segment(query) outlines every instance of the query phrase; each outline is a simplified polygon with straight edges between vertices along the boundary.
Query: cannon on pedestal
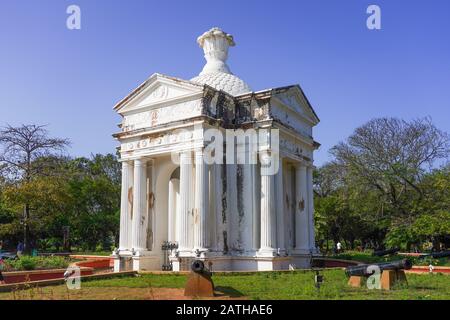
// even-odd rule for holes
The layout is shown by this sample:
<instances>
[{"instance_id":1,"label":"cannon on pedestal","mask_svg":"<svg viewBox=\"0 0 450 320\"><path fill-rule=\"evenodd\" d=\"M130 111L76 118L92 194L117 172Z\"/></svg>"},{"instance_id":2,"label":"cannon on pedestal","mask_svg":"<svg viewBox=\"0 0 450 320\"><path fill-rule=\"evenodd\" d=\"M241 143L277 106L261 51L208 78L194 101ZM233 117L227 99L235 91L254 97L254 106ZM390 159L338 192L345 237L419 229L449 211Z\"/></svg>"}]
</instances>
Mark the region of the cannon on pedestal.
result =
<instances>
[{"instance_id":1,"label":"cannon on pedestal","mask_svg":"<svg viewBox=\"0 0 450 320\"><path fill-rule=\"evenodd\" d=\"M437 259L446 257L450 257L450 251L443 251L439 252L435 252L421 256L420 258L422 259L428 257L432 257L433 259Z\"/></svg>"},{"instance_id":2,"label":"cannon on pedestal","mask_svg":"<svg viewBox=\"0 0 450 320\"><path fill-rule=\"evenodd\" d=\"M348 284L354 287L358 287L362 285L367 278L377 273L381 276L378 280L380 281L380 289L390 290L395 283L407 283L406 276L403 270L408 270L412 268L411 260L405 259L397 261L380 263L366 264L351 266L346 268L346 275L350 277Z\"/></svg>"},{"instance_id":3,"label":"cannon on pedestal","mask_svg":"<svg viewBox=\"0 0 450 320\"><path fill-rule=\"evenodd\" d=\"M382 257L382 256L391 255L396 253L401 249L399 248L390 248L392 249L380 250L375 250L372 254L373 256L377 256Z\"/></svg>"},{"instance_id":4,"label":"cannon on pedestal","mask_svg":"<svg viewBox=\"0 0 450 320\"><path fill-rule=\"evenodd\" d=\"M187 283L186 283L184 295L186 296L205 297L214 297L214 286L213 282L211 278L211 273L205 266L203 260L194 260L191 265L191 271L188 277Z\"/></svg>"},{"instance_id":5,"label":"cannon on pedestal","mask_svg":"<svg viewBox=\"0 0 450 320\"><path fill-rule=\"evenodd\" d=\"M352 266L346 268L346 272L347 276L362 276L367 277L375 273L375 267L369 268L372 266L378 267L380 272L387 270L406 270L411 269L412 265L411 261L407 259L397 261L380 263L364 264Z\"/></svg>"}]
</instances>

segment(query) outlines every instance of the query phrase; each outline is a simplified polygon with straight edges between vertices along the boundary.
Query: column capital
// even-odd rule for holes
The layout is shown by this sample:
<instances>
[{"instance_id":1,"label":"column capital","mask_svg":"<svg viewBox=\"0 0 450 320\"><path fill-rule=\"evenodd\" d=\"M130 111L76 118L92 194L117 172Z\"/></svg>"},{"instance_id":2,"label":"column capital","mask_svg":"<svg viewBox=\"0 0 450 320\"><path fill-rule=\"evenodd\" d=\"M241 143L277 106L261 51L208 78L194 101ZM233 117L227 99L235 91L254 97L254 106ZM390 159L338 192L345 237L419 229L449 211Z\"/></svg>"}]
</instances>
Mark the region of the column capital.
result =
<instances>
[{"instance_id":1,"label":"column capital","mask_svg":"<svg viewBox=\"0 0 450 320\"><path fill-rule=\"evenodd\" d=\"M204 162L204 149L202 148L198 148L196 149L195 150L195 163L199 162L201 162L199 163Z\"/></svg>"},{"instance_id":2,"label":"column capital","mask_svg":"<svg viewBox=\"0 0 450 320\"><path fill-rule=\"evenodd\" d=\"M194 149L194 151L196 154L199 153L204 153L204 151L205 147L201 146L203 147L198 147Z\"/></svg>"},{"instance_id":3,"label":"column capital","mask_svg":"<svg viewBox=\"0 0 450 320\"><path fill-rule=\"evenodd\" d=\"M137 166L142 166L146 164L148 160L145 158L139 158L134 160L134 164L135 168Z\"/></svg>"},{"instance_id":4,"label":"column capital","mask_svg":"<svg viewBox=\"0 0 450 320\"><path fill-rule=\"evenodd\" d=\"M308 165L306 162L302 161L297 161L299 162L296 162L293 164L295 168L300 169L305 169L309 166Z\"/></svg>"},{"instance_id":5,"label":"column capital","mask_svg":"<svg viewBox=\"0 0 450 320\"><path fill-rule=\"evenodd\" d=\"M261 166L270 166L271 162L271 158L270 151L260 151L259 153L259 157Z\"/></svg>"},{"instance_id":6,"label":"column capital","mask_svg":"<svg viewBox=\"0 0 450 320\"><path fill-rule=\"evenodd\" d=\"M192 164L192 150L187 150L189 151L185 151L179 152L179 163L182 164L180 163L188 164Z\"/></svg>"}]
</instances>

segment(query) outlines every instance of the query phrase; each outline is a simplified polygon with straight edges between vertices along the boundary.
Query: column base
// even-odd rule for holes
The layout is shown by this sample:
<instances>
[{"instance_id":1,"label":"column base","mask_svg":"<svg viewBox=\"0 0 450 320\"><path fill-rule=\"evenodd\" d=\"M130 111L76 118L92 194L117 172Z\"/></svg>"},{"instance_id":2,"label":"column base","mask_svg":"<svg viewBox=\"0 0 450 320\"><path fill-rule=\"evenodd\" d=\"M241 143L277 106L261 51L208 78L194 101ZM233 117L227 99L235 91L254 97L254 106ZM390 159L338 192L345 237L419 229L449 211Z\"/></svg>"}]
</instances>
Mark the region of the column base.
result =
<instances>
[{"instance_id":1,"label":"column base","mask_svg":"<svg viewBox=\"0 0 450 320\"><path fill-rule=\"evenodd\" d=\"M177 257L194 257L195 255L194 253L193 255L193 250L188 248L183 248L176 250L175 255Z\"/></svg>"},{"instance_id":2,"label":"column base","mask_svg":"<svg viewBox=\"0 0 450 320\"><path fill-rule=\"evenodd\" d=\"M284 270L288 270L291 261L291 257L249 256L231 256L219 255L211 255L206 258L202 259L205 263L205 266L213 272L230 271L265 271ZM190 257L172 257L171 260L174 272L185 271L190 271L192 262L198 258Z\"/></svg>"},{"instance_id":3,"label":"column base","mask_svg":"<svg viewBox=\"0 0 450 320\"><path fill-rule=\"evenodd\" d=\"M141 271L160 270L162 269L162 265L161 258L159 255L144 255L142 251L139 255L136 255L132 257L132 270L137 271Z\"/></svg>"},{"instance_id":4,"label":"column base","mask_svg":"<svg viewBox=\"0 0 450 320\"><path fill-rule=\"evenodd\" d=\"M201 258L205 258L209 256L209 249L203 248L196 248L192 250L194 257Z\"/></svg>"},{"instance_id":5,"label":"column base","mask_svg":"<svg viewBox=\"0 0 450 320\"><path fill-rule=\"evenodd\" d=\"M259 250L258 250L256 254L257 257L276 257L277 255L277 250L272 248L263 248Z\"/></svg>"},{"instance_id":6,"label":"column base","mask_svg":"<svg viewBox=\"0 0 450 320\"><path fill-rule=\"evenodd\" d=\"M133 266L132 255L130 251L127 255L127 253L113 253L111 257L113 258L114 264L114 272L129 271L133 270Z\"/></svg>"}]
</instances>

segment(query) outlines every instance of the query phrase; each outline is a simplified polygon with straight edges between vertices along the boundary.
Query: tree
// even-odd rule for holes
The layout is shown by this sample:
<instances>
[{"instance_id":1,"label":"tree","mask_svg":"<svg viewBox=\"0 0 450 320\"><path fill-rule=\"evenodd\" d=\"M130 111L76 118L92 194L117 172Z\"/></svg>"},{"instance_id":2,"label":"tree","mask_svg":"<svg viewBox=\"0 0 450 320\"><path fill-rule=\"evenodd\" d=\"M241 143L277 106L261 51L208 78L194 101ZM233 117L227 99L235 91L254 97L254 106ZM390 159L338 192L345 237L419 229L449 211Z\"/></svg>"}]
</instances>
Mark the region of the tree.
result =
<instances>
[{"instance_id":1,"label":"tree","mask_svg":"<svg viewBox=\"0 0 450 320\"><path fill-rule=\"evenodd\" d=\"M32 125L23 125L16 127L8 125L0 130L0 166L5 176L19 187L26 187L25 185L32 183L33 179L43 174L51 161L39 161L39 159L56 157L62 154L70 143L68 139L50 138L47 131L44 126ZM28 221L30 218L30 199L23 197L24 214L23 218L24 234L24 244L26 250L30 249L30 228Z\"/></svg>"},{"instance_id":2,"label":"tree","mask_svg":"<svg viewBox=\"0 0 450 320\"><path fill-rule=\"evenodd\" d=\"M328 241L332 240L336 243L343 240L347 247L354 248L357 240L361 241L361 244L368 243L376 245L382 241L381 236L385 234L383 230L382 220L376 221L377 217L374 211L378 211L376 198L371 190L364 189L357 177L349 174L345 167L336 162L331 162L325 164L315 171L314 178L316 228L319 242L326 241L328 251Z\"/></svg>"},{"instance_id":3,"label":"tree","mask_svg":"<svg viewBox=\"0 0 450 320\"><path fill-rule=\"evenodd\" d=\"M399 224L412 224L414 212L411 207L413 197L417 196L422 199L425 191L421 188L420 182L425 173L439 160L448 158L450 151L450 146L448 134L436 128L429 118L420 119L409 122L393 118L378 118L370 121L366 124L356 129L354 133L344 142L340 143L331 149L336 161L346 168L350 174L361 178L365 184L378 192L381 201L392 207L391 213L397 220Z\"/></svg>"},{"instance_id":4,"label":"tree","mask_svg":"<svg viewBox=\"0 0 450 320\"><path fill-rule=\"evenodd\" d=\"M450 210L450 170L448 165L436 170L436 164L448 160L450 152L450 142L448 134L436 128L429 118L420 119L409 122L393 118L380 118L372 120L360 127L345 141L338 144L329 151L334 157L333 161L318 169L314 177L316 200L316 212L320 218L318 226L319 234L329 236L334 239L338 238L353 243L357 238L363 244L399 246L409 249L410 245L428 241L433 242L435 248L440 247L440 243L448 243L449 237L448 224L440 222L448 218Z\"/></svg>"},{"instance_id":5,"label":"tree","mask_svg":"<svg viewBox=\"0 0 450 320\"><path fill-rule=\"evenodd\" d=\"M78 239L78 242L91 250L95 250L97 245L100 243L104 250L109 250L112 243L118 241L119 230L121 166L116 157L110 153L106 155L95 155L91 159L81 158L74 159L70 164L73 171L72 177L69 183L69 191L74 201L72 208L72 215L73 236Z\"/></svg>"}]
</instances>

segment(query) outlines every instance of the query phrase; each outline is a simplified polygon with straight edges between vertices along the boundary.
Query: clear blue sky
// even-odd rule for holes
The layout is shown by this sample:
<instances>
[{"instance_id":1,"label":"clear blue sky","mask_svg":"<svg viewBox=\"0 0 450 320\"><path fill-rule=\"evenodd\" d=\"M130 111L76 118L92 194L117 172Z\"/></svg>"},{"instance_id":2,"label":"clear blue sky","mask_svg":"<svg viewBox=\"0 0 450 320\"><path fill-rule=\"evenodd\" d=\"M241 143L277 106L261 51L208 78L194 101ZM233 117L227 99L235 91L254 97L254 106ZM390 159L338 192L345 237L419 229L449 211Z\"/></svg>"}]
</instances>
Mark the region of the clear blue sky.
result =
<instances>
[{"instance_id":1,"label":"clear blue sky","mask_svg":"<svg viewBox=\"0 0 450 320\"><path fill-rule=\"evenodd\" d=\"M234 35L237 46L230 49L230 69L257 90L300 83L322 121L315 129L315 139L323 144L316 156L316 164L320 165L328 159L328 149L348 136L358 126L374 117L393 116L408 120L429 115L439 128L450 132L450 0L420 1L345 0L341 1L202 1L36 0L0 0L0 125L28 123L48 124L52 135L70 138L73 143L70 153L75 156L114 152L117 144L110 135L118 130L119 117L112 110L113 105L154 72L162 73L188 79L198 74L204 63L202 52L196 43L196 37L213 26L217 26ZM382 31L371 31L366 28L366 9L370 3L380 5L382 12ZM66 7L71 4L79 5L82 12L82 30L67 30L66 25Z\"/></svg>"}]
</instances>

